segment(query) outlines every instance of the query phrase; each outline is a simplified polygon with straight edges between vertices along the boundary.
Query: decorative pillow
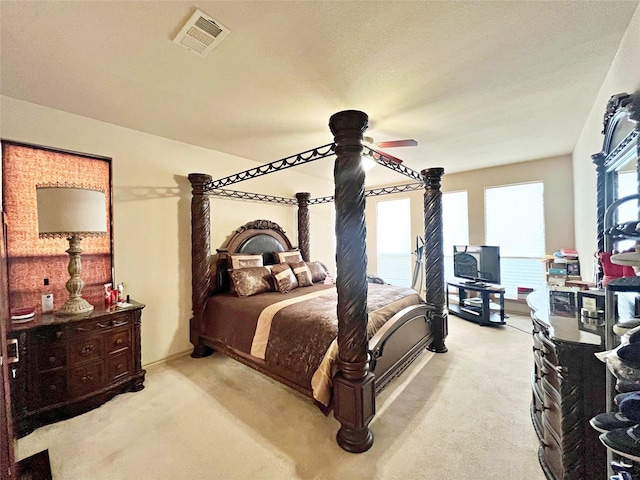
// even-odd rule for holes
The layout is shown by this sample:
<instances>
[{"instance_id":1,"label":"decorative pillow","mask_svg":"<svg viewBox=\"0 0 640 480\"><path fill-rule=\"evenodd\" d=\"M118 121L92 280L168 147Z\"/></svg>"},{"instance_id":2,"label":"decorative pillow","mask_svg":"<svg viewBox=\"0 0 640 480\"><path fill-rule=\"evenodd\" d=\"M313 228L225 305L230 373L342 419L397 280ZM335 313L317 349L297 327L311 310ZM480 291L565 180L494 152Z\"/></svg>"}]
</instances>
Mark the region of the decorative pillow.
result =
<instances>
[{"instance_id":1,"label":"decorative pillow","mask_svg":"<svg viewBox=\"0 0 640 480\"><path fill-rule=\"evenodd\" d=\"M230 271L230 275L236 294L240 297L245 297L274 290L271 278L271 272L266 267L248 267L246 268L241 268Z\"/></svg>"},{"instance_id":2,"label":"decorative pillow","mask_svg":"<svg viewBox=\"0 0 640 480\"><path fill-rule=\"evenodd\" d=\"M273 265L272 269L271 269L273 277L275 281L275 286L278 291L282 293L286 293L298 287L298 282L293 272L290 267L288 263L279 264Z\"/></svg>"},{"instance_id":3,"label":"decorative pillow","mask_svg":"<svg viewBox=\"0 0 640 480\"><path fill-rule=\"evenodd\" d=\"M290 264L291 269L296 277L299 287L304 287L313 285L312 277L311 272L305 262L296 263Z\"/></svg>"},{"instance_id":4,"label":"decorative pillow","mask_svg":"<svg viewBox=\"0 0 640 480\"><path fill-rule=\"evenodd\" d=\"M263 258L261 254L231 254L231 268L235 269L251 267L259 267L263 266Z\"/></svg>"},{"instance_id":5,"label":"decorative pillow","mask_svg":"<svg viewBox=\"0 0 640 480\"><path fill-rule=\"evenodd\" d=\"M326 270L324 268L320 262L316 261L312 262L305 262L310 271L313 283L324 281L327 274Z\"/></svg>"},{"instance_id":6,"label":"decorative pillow","mask_svg":"<svg viewBox=\"0 0 640 480\"><path fill-rule=\"evenodd\" d=\"M302 262L303 260L300 251L288 251L286 252L274 252L274 256L277 262L282 264L283 263L287 263L289 264Z\"/></svg>"}]
</instances>

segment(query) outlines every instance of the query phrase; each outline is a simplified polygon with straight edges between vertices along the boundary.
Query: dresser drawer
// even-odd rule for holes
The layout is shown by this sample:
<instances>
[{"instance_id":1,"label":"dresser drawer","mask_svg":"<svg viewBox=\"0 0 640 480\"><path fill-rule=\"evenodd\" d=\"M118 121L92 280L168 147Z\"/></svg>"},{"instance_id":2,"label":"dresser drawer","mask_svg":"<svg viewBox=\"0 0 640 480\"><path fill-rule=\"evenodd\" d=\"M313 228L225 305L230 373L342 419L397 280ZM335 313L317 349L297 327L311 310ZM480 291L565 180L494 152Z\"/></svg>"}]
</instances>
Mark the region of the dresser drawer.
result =
<instances>
[{"instance_id":1,"label":"dresser drawer","mask_svg":"<svg viewBox=\"0 0 640 480\"><path fill-rule=\"evenodd\" d=\"M541 333L535 333L532 335L533 339L533 347L534 351L541 351L543 348L543 339L542 341L543 334Z\"/></svg>"},{"instance_id":2,"label":"dresser drawer","mask_svg":"<svg viewBox=\"0 0 640 480\"><path fill-rule=\"evenodd\" d=\"M553 478L560 480L564 478L563 459L563 451L554 437L549 438L546 434L545 436L545 441L543 445L545 461L546 464L553 474Z\"/></svg>"},{"instance_id":3,"label":"dresser drawer","mask_svg":"<svg viewBox=\"0 0 640 480\"><path fill-rule=\"evenodd\" d=\"M66 344L58 342L60 343L51 343L43 344L37 352L37 367L38 371L44 371L67 366L66 365Z\"/></svg>"},{"instance_id":4,"label":"dresser drawer","mask_svg":"<svg viewBox=\"0 0 640 480\"><path fill-rule=\"evenodd\" d=\"M102 362L100 362L73 369L70 373L70 388L72 396L77 397L87 394L99 389L105 384L104 379L104 367Z\"/></svg>"},{"instance_id":5,"label":"dresser drawer","mask_svg":"<svg viewBox=\"0 0 640 480\"><path fill-rule=\"evenodd\" d=\"M29 336L32 342L37 345L44 343L55 342L59 341L64 340L68 337L67 329L61 325L57 325L49 328L42 328L35 331Z\"/></svg>"},{"instance_id":6,"label":"dresser drawer","mask_svg":"<svg viewBox=\"0 0 640 480\"><path fill-rule=\"evenodd\" d=\"M540 441L543 441L542 435L544 430L542 426L542 414L544 411L544 407L543 396L539 386L536 380L535 375L532 375L532 395L531 412L532 420L534 425L534 429Z\"/></svg>"},{"instance_id":7,"label":"dresser drawer","mask_svg":"<svg viewBox=\"0 0 640 480\"><path fill-rule=\"evenodd\" d=\"M544 411L542 412L543 420L546 428L550 430L559 443L561 442L562 424L562 418L561 405L553 395L549 395L546 386L543 381L543 385L545 390L545 394L543 402L544 406Z\"/></svg>"},{"instance_id":8,"label":"dresser drawer","mask_svg":"<svg viewBox=\"0 0 640 480\"><path fill-rule=\"evenodd\" d=\"M33 399L36 404L36 408L61 402L65 400L68 392L67 385L67 374L66 370L60 369L39 374L36 378L36 387L37 395Z\"/></svg>"},{"instance_id":9,"label":"dresser drawer","mask_svg":"<svg viewBox=\"0 0 640 480\"><path fill-rule=\"evenodd\" d=\"M69 343L69 366L73 367L78 365L96 360L102 358L103 354L103 337L95 335L80 339Z\"/></svg>"},{"instance_id":10,"label":"dresser drawer","mask_svg":"<svg viewBox=\"0 0 640 480\"><path fill-rule=\"evenodd\" d=\"M107 354L130 347L131 343L131 334L129 326L124 326L113 330L105 334L105 342Z\"/></svg>"},{"instance_id":11,"label":"dresser drawer","mask_svg":"<svg viewBox=\"0 0 640 480\"><path fill-rule=\"evenodd\" d=\"M542 366L543 376L544 380L550 384L554 388L556 392L560 391L560 386L561 382L559 372L558 374L557 366L547 361L546 356L543 360L543 368ZM557 397L559 398L559 392Z\"/></svg>"},{"instance_id":12,"label":"dresser drawer","mask_svg":"<svg viewBox=\"0 0 640 480\"><path fill-rule=\"evenodd\" d=\"M540 334L539 333L539 337L538 337L542 344L542 350L545 357L547 357L550 362L557 365L558 363L556 351L556 348L552 341L544 335Z\"/></svg>"},{"instance_id":13,"label":"dresser drawer","mask_svg":"<svg viewBox=\"0 0 640 480\"><path fill-rule=\"evenodd\" d=\"M117 381L122 378L128 376L131 372L131 359L130 350L127 349L111 356L107 361L107 383L111 383Z\"/></svg>"}]
</instances>

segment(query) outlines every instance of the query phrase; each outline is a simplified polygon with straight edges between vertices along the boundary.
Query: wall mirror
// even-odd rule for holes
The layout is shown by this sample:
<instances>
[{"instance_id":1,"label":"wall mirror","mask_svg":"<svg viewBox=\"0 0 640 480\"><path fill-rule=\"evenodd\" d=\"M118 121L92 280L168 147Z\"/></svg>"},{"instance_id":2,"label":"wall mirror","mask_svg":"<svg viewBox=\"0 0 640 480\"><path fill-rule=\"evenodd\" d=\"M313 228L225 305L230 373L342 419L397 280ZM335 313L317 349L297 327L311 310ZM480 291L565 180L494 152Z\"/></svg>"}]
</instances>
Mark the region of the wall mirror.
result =
<instances>
[{"instance_id":1,"label":"wall mirror","mask_svg":"<svg viewBox=\"0 0 640 480\"><path fill-rule=\"evenodd\" d=\"M617 250L621 251L633 247L640 238L639 206L640 202L636 200L624 202L614 211L613 224L620 225L625 235L605 234L605 214L608 208L617 201L630 195L637 195L640 191L640 169L638 163L638 141L640 126L640 91L633 94L622 93L612 96L607 105L603 123L603 132L604 138L602 151L592 156L597 172L597 188L598 252ZM598 267L598 284L602 278L602 266ZM636 236L631 233L637 231Z\"/></svg>"}]
</instances>

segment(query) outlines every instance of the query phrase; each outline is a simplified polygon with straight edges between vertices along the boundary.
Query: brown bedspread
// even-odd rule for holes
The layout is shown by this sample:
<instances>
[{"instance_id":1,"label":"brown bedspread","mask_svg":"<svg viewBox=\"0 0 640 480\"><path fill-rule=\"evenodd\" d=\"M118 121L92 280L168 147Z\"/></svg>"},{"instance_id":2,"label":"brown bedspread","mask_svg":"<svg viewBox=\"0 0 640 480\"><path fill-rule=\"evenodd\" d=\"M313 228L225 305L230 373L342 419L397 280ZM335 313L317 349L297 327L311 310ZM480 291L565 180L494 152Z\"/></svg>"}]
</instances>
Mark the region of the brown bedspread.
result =
<instances>
[{"instance_id":1,"label":"brown bedspread","mask_svg":"<svg viewBox=\"0 0 640 480\"><path fill-rule=\"evenodd\" d=\"M328 349L337 335L337 295L335 291L283 307L273 318L264 357L265 364L274 371L306 389L311 389L311 379L323 360ZM250 354L258 319L262 311L271 304L295 297L303 296L318 290L335 289L331 286L316 285L297 289L285 294L270 292L242 298L229 294L221 294L210 298L207 305L207 336L244 353ZM368 305L369 317L368 332L370 336L396 313L407 306L422 303L419 295L412 289L388 285L368 284Z\"/></svg>"}]
</instances>

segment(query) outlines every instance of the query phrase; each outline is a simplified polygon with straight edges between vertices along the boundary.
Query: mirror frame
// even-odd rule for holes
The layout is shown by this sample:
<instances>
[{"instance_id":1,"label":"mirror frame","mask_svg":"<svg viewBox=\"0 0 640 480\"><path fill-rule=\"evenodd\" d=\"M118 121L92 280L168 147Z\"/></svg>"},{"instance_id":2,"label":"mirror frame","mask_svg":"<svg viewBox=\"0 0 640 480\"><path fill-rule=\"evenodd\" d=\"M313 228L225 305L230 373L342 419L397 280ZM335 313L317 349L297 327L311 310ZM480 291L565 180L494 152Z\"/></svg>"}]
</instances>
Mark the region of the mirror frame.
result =
<instances>
[{"instance_id":1,"label":"mirror frame","mask_svg":"<svg viewBox=\"0 0 640 480\"><path fill-rule=\"evenodd\" d=\"M640 194L640 166L638 161L640 146L637 139L640 135L640 91L633 94L621 93L612 96L608 102L603 122L603 131L604 139L602 151L592 155L593 162L596 166L597 210L597 253L608 251L611 247L606 240L605 229L605 214L609 206L617 200L618 180L618 172L632 161L636 162L636 175L638 183L638 190ZM600 287L603 276L602 267L599 263L596 281ZM619 142L614 142L616 138L620 138Z\"/></svg>"}]
</instances>

